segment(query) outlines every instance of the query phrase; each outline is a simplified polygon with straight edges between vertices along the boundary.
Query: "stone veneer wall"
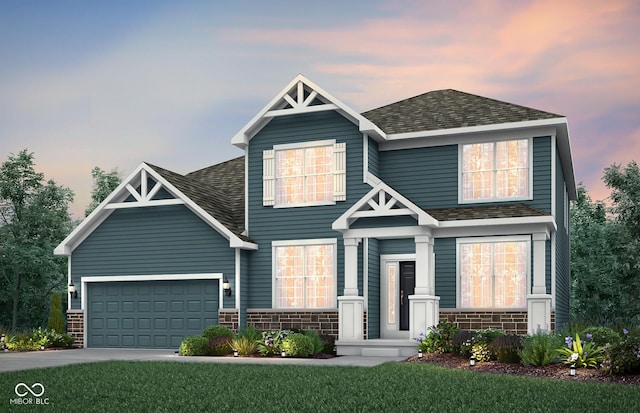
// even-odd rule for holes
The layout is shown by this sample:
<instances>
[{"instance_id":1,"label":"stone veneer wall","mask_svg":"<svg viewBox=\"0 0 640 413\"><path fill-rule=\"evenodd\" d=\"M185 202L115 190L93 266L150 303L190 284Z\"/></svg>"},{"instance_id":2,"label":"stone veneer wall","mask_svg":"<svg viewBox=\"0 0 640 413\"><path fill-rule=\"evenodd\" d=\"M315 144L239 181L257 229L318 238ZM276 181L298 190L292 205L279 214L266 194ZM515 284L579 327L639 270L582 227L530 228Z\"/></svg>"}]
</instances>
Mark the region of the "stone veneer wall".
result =
<instances>
[{"instance_id":1,"label":"stone veneer wall","mask_svg":"<svg viewBox=\"0 0 640 413\"><path fill-rule=\"evenodd\" d=\"M84 310L76 310L68 309L67 312L67 332L70 336L74 338L74 345L78 347L84 347Z\"/></svg>"},{"instance_id":2,"label":"stone veneer wall","mask_svg":"<svg viewBox=\"0 0 640 413\"><path fill-rule=\"evenodd\" d=\"M237 333L239 328L238 310L234 309L219 309L219 325L228 327L228 328Z\"/></svg>"},{"instance_id":3,"label":"stone veneer wall","mask_svg":"<svg viewBox=\"0 0 640 413\"><path fill-rule=\"evenodd\" d=\"M289 310L249 309L247 312L247 325L252 326L261 331L272 330L291 329L314 330L321 335L333 336L336 340L338 336L338 310L320 310L316 311L310 310L303 311L299 310Z\"/></svg>"},{"instance_id":4,"label":"stone veneer wall","mask_svg":"<svg viewBox=\"0 0 640 413\"><path fill-rule=\"evenodd\" d=\"M457 324L461 330L468 330L497 329L501 330L508 334L526 335L528 333L527 318L527 311L472 311L440 310L440 321L446 321ZM552 310L551 317L551 330L555 332L555 314Z\"/></svg>"}]
</instances>

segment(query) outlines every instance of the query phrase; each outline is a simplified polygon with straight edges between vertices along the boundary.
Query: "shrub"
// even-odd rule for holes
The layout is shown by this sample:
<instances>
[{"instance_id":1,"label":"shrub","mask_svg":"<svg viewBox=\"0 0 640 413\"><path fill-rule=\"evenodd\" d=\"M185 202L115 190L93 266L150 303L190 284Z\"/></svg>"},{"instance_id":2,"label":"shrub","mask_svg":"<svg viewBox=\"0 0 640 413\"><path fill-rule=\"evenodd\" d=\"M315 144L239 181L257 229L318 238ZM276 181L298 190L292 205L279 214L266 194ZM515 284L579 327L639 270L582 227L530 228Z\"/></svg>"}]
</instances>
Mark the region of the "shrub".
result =
<instances>
[{"instance_id":1,"label":"shrub","mask_svg":"<svg viewBox=\"0 0 640 413\"><path fill-rule=\"evenodd\" d=\"M313 354L313 344L312 339L303 334L299 333L293 333L295 334L290 334L285 338L283 340L281 345L287 356L294 357L307 357Z\"/></svg>"},{"instance_id":2,"label":"shrub","mask_svg":"<svg viewBox=\"0 0 640 413\"><path fill-rule=\"evenodd\" d=\"M212 338L208 340L208 349L207 354L215 356L223 356L231 353L232 349L232 345L233 339L230 337L221 335Z\"/></svg>"},{"instance_id":3,"label":"shrub","mask_svg":"<svg viewBox=\"0 0 640 413\"><path fill-rule=\"evenodd\" d=\"M64 333L60 333L54 330L38 328L39 329L34 330L32 334L33 340L46 348L51 347L68 347L73 344L74 340L70 335Z\"/></svg>"},{"instance_id":4,"label":"shrub","mask_svg":"<svg viewBox=\"0 0 640 413\"><path fill-rule=\"evenodd\" d=\"M421 333L417 340L418 344L418 349L428 353L447 353L452 351L453 347L453 338L459 330L455 324L447 322L441 322L436 326L428 327L427 334Z\"/></svg>"},{"instance_id":5,"label":"shrub","mask_svg":"<svg viewBox=\"0 0 640 413\"><path fill-rule=\"evenodd\" d=\"M588 342L581 340L579 334L576 334L576 339L574 340L569 336L565 338L566 346L562 347L557 350L561 357L564 358L563 363L569 365L574 365L577 367L583 367L594 368L598 366L598 364L604 360L604 351L606 347L599 347L592 342Z\"/></svg>"},{"instance_id":6,"label":"shrub","mask_svg":"<svg viewBox=\"0 0 640 413\"><path fill-rule=\"evenodd\" d=\"M50 308L48 323L48 330L52 330L58 333L65 333L65 322L63 316L60 294L54 292L51 299Z\"/></svg>"},{"instance_id":7,"label":"shrub","mask_svg":"<svg viewBox=\"0 0 640 413\"><path fill-rule=\"evenodd\" d=\"M335 353L335 337L330 335L321 335L320 337L323 343L323 348L322 352L326 354L331 354Z\"/></svg>"},{"instance_id":8,"label":"shrub","mask_svg":"<svg viewBox=\"0 0 640 413\"><path fill-rule=\"evenodd\" d=\"M557 357L557 352L556 350L562 343L559 337L552 334L541 332L539 332L531 336L528 336L523 339L523 347L519 354L523 365L543 366L551 363L555 361Z\"/></svg>"},{"instance_id":9,"label":"shrub","mask_svg":"<svg viewBox=\"0 0 640 413\"><path fill-rule=\"evenodd\" d=\"M475 333L471 331L466 330L462 330L455 334L452 340L452 351L454 354L462 356L468 358L471 356L471 352L473 340Z\"/></svg>"},{"instance_id":10,"label":"shrub","mask_svg":"<svg viewBox=\"0 0 640 413\"><path fill-rule=\"evenodd\" d=\"M235 338L235 333L227 327L218 325L213 325L206 328L203 333L203 336L209 339L216 337L223 336L232 338Z\"/></svg>"},{"instance_id":11,"label":"shrub","mask_svg":"<svg viewBox=\"0 0 640 413\"><path fill-rule=\"evenodd\" d=\"M282 341L289 335L294 333L290 330L282 330L278 331L268 331L262 332L262 338L257 343L258 351L264 356L280 355L282 349L281 346Z\"/></svg>"},{"instance_id":12,"label":"shrub","mask_svg":"<svg viewBox=\"0 0 640 413\"><path fill-rule=\"evenodd\" d=\"M198 356L207 355L208 349L208 338L201 336L189 336L184 339L180 345L179 354L183 356Z\"/></svg>"},{"instance_id":13,"label":"shrub","mask_svg":"<svg viewBox=\"0 0 640 413\"><path fill-rule=\"evenodd\" d=\"M602 366L605 371L611 374L625 374L635 372L640 372L640 336L633 336L625 335L624 339L608 348Z\"/></svg>"},{"instance_id":14,"label":"shrub","mask_svg":"<svg viewBox=\"0 0 640 413\"><path fill-rule=\"evenodd\" d=\"M33 339L33 335L28 333L21 333L14 336L12 336L8 339L6 344L8 349L12 351L30 351L39 350L41 345L39 341Z\"/></svg>"},{"instance_id":15,"label":"shrub","mask_svg":"<svg viewBox=\"0 0 640 413\"><path fill-rule=\"evenodd\" d=\"M257 350L257 341L252 339L249 337L240 337L233 340L231 344L232 348L238 351L238 355L249 355L254 354Z\"/></svg>"},{"instance_id":16,"label":"shrub","mask_svg":"<svg viewBox=\"0 0 640 413\"><path fill-rule=\"evenodd\" d=\"M496 358L496 356L492 351L490 347L491 344L497 337L505 335L501 330L487 329L485 330L477 331L473 338L472 342L471 355L478 361L489 361Z\"/></svg>"},{"instance_id":17,"label":"shrub","mask_svg":"<svg viewBox=\"0 0 640 413\"><path fill-rule=\"evenodd\" d=\"M260 340L262 336L261 332L258 331L255 327L251 326L244 328L240 330L238 334L238 338L246 338L254 342Z\"/></svg>"},{"instance_id":18,"label":"shrub","mask_svg":"<svg viewBox=\"0 0 640 413\"><path fill-rule=\"evenodd\" d=\"M324 348L324 343L317 332L312 330L307 330L309 331L303 331L302 334L309 338L311 340L313 348L312 353L313 355L318 354L322 352Z\"/></svg>"},{"instance_id":19,"label":"shrub","mask_svg":"<svg viewBox=\"0 0 640 413\"><path fill-rule=\"evenodd\" d=\"M622 339L620 335L614 330L610 328L606 327L589 327L584 329L580 335L585 338L586 341L592 341L596 345L600 347L611 345L618 343Z\"/></svg>"},{"instance_id":20,"label":"shrub","mask_svg":"<svg viewBox=\"0 0 640 413\"><path fill-rule=\"evenodd\" d=\"M505 335L494 338L489 347L491 351L496 357L499 362L516 363L520 362L520 357L519 353L522 348L522 337L517 335Z\"/></svg>"}]
</instances>

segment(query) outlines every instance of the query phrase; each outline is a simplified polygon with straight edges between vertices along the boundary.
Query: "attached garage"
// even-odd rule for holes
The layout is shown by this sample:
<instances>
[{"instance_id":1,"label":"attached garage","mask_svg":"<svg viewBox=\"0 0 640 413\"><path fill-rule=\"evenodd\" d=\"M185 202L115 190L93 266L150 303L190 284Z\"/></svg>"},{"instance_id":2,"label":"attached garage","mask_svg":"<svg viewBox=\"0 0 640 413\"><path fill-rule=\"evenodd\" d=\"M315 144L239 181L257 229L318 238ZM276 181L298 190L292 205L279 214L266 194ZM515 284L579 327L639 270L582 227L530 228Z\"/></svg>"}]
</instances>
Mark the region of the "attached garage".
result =
<instances>
[{"instance_id":1,"label":"attached garage","mask_svg":"<svg viewBox=\"0 0 640 413\"><path fill-rule=\"evenodd\" d=\"M87 346L101 348L178 348L185 336L200 335L207 326L218 323L218 313L220 298L219 279L184 279L162 280L108 281L109 276L82 280L86 287L87 331ZM125 277L112 277L121 279Z\"/></svg>"}]
</instances>

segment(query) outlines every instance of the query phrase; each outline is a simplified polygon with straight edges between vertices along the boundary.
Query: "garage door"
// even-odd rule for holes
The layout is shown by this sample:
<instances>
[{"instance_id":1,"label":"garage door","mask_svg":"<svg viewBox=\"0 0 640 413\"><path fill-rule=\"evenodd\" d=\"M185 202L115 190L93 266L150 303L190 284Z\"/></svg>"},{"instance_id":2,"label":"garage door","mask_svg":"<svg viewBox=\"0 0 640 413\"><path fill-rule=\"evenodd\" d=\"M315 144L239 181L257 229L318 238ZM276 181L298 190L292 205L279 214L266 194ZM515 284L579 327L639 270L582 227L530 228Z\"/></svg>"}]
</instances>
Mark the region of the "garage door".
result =
<instances>
[{"instance_id":1,"label":"garage door","mask_svg":"<svg viewBox=\"0 0 640 413\"><path fill-rule=\"evenodd\" d=\"M185 336L200 335L207 326L218 323L218 280L176 280L174 281L136 281L87 283L87 347L136 348L178 348Z\"/></svg>"}]
</instances>

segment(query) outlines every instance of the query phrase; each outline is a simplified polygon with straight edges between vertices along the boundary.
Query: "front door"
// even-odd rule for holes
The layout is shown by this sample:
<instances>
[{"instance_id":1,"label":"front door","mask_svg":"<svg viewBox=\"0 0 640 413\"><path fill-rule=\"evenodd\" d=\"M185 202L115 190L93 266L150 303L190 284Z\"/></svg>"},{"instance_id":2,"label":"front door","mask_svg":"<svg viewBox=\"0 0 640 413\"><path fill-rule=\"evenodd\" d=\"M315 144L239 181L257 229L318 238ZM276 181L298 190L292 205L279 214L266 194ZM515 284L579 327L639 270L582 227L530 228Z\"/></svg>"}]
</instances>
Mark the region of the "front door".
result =
<instances>
[{"instance_id":1,"label":"front door","mask_svg":"<svg viewBox=\"0 0 640 413\"><path fill-rule=\"evenodd\" d=\"M415 286L415 261L404 261L399 263L400 275L400 292L399 303L400 307L399 311L400 315L400 331L409 331L409 296L414 294Z\"/></svg>"},{"instance_id":2,"label":"front door","mask_svg":"<svg viewBox=\"0 0 640 413\"><path fill-rule=\"evenodd\" d=\"M415 287L415 265L414 256L409 254L403 255L390 255L382 257L381 267L383 270L381 276L382 281L380 302L381 306L381 338L408 338L409 326L409 302L408 297L414 293Z\"/></svg>"}]
</instances>

